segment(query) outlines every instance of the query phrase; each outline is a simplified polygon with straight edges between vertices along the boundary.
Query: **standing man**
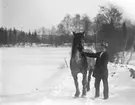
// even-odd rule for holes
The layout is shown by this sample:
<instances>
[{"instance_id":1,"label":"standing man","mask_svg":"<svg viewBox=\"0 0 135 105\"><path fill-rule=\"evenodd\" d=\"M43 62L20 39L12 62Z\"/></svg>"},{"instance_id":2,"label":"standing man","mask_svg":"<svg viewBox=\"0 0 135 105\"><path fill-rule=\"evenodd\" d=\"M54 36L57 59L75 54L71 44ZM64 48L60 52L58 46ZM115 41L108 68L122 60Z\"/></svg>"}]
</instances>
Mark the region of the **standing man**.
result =
<instances>
[{"instance_id":1,"label":"standing man","mask_svg":"<svg viewBox=\"0 0 135 105\"><path fill-rule=\"evenodd\" d=\"M88 53L84 52L85 55L89 57L96 58L96 62L95 67L93 73L93 77L95 77L95 98L99 97L100 87L100 83L101 79L103 81L103 85L104 89L103 91L104 99L108 99L109 95L108 94L109 90L108 83L108 69L107 65L109 61L109 55L107 51L108 44L104 42L100 45L100 50L102 51L95 53Z\"/></svg>"}]
</instances>

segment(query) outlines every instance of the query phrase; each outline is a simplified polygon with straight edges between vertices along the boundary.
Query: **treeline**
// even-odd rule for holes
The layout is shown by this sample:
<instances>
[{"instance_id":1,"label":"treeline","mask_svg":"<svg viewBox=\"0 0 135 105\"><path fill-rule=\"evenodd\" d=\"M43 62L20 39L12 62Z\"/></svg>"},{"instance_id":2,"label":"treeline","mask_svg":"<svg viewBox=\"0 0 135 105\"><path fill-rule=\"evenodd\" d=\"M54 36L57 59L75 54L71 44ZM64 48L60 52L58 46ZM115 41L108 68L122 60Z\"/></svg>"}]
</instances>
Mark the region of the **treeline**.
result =
<instances>
[{"instance_id":1,"label":"treeline","mask_svg":"<svg viewBox=\"0 0 135 105\"><path fill-rule=\"evenodd\" d=\"M3 46L5 45L10 46L19 45L19 44L23 46L27 44L32 45L32 43L39 44L49 44L56 47L59 46L64 45L66 43L72 43L72 35L66 34L58 35L57 33L55 34L49 33L51 34L39 34L38 31L30 32L26 33L28 32L21 31L14 28L15 29L9 29L1 27L0 30L0 45L4 45ZM88 39L88 38L90 39L89 42L91 39L91 36L87 36L86 38Z\"/></svg>"},{"instance_id":2,"label":"treeline","mask_svg":"<svg viewBox=\"0 0 135 105\"><path fill-rule=\"evenodd\" d=\"M48 44L54 46L59 46L72 43L72 32L78 32L85 31L85 43L98 43L104 41L106 41L109 45L108 50L110 54L110 59L113 59L113 56L118 52L128 50L132 47L134 42L135 36L135 25L130 22L132 21L125 19L123 19L123 13L119 11L117 7L113 5L109 5L107 6L100 6L100 9L98 13L95 17L96 18L92 19L86 14L82 15L78 14L76 14L73 16L69 14L66 15L63 19L57 26L53 26L50 29L43 27L34 31L35 32L26 32L15 29L8 29L1 27L0 30L0 44L3 45L15 45L21 43L24 45L27 43L31 44L34 43L41 44L39 43Z\"/></svg>"},{"instance_id":3,"label":"treeline","mask_svg":"<svg viewBox=\"0 0 135 105\"><path fill-rule=\"evenodd\" d=\"M3 45L15 45L21 43L23 45L25 45L25 43L31 43L29 44L36 43L40 43L40 41L36 32L36 31L32 33L31 32L27 33L23 31L17 30L15 28L13 29L9 29L1 27L0 30L0 44Z\"/></svg>"},{"instance_id":4,"label":"treeline","mask_svg":"<svg viewBox=\"0 0 135 105\"><path fill-rule=\"evenodd\" d=\"M98 23L97 27L98 25L97 40L97 41L102 42L100 41L105 41L107 42L109 46L108 49L110 56L110 60L112 60L114 59L114 55L118 53L119 52L124 52L131 49L133 47L135 47L134 45L135 41L135 24L132 24L130 20L124 19L123 18L123 14L119 11L118 10L114 5L110 5L109 7L100 7L100 12L97 14L96 21Z\"/></svg>"}]
</instances>

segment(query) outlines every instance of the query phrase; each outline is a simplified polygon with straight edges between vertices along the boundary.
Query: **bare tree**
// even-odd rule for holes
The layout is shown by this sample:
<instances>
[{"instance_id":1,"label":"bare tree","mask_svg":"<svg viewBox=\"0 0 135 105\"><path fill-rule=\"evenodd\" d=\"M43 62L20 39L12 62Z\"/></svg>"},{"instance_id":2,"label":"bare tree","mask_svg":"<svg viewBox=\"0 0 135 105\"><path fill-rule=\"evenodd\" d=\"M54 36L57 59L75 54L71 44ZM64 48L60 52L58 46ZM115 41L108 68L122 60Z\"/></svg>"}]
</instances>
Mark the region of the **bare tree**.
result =
<instances>
[{"instance_id":1,"label":"bare tree","mask_svg":"<svg viewBox=\"0 0 135 105\"><path fill-rule=\"evenodd\" d=\"M129 52L129 56L126 61L126 62L124 63L129 64L130 61L132 57L133 52L134 52L135 41L135 37L134 35L134 40L131 48Z\"/></svg>"},{"instance_id":2,"label":"bare tree","mask_svg":"<svg viewBox=\"0 0 135 105\"><path fill-rule=\"evenodd\" d=\"M86 37L87 36L91 30L91 25L92 23L90 19L87 15L84 15L82 18L83 29L85 32Z\"/></svg>"},{"instance_id":3,"label":"bare tree","mask_svg":"<svg viewBox=\"0 0 135 105\"><path fill-rule=\"evenodd\" d=\"M101 16L103 18L103 22L105 22L109 24L112 22L116 28L117 27L120 26L120 22L122 19L122 13L120 13L120 12L114 5L110 4L109 7L100 6L100 14L99 14L101 19Z\"/></svg>"}]
</instances>

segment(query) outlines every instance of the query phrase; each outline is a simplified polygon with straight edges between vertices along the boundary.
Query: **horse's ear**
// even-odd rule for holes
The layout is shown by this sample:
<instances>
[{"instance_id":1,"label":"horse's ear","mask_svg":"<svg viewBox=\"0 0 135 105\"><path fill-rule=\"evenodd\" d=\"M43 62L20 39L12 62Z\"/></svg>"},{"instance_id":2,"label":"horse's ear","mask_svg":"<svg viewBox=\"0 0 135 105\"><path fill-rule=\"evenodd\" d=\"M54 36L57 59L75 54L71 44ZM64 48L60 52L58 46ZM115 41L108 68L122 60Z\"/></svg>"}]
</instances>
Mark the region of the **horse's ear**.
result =
<instances>
[{"instance_id":1,"label":"horse's ear","mask_svg":"<svg viewBox=\"0 0 135 105\"><path fill-rule=\"evenodd\" d=\"M74 31L73 33L74 37L76 33Z\"/></svg>"},{"instance_id":2,"label":"horse's ear","mask_svg":"<svg viewBox=\"0 0 135 105\"><path fill-rule=\"evenodd\" d=\"M85 36L85 30L83 33L82 31L82 35Z\"/></svg>"}]
</instances>

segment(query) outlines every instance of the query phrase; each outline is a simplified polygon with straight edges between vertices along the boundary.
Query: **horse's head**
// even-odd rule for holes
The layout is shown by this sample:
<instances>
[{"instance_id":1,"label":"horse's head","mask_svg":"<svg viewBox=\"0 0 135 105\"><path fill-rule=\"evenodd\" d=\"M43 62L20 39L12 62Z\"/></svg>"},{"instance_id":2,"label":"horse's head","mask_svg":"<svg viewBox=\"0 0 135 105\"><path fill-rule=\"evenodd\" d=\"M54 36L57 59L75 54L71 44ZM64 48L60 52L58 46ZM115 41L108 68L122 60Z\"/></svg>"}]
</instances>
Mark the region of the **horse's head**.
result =
<instances>
[{"instance_id":1,"label":"horse's head","mask_svg":"<svg viewBox=\"0 0 135 105\"><path fill-rule=\"evenodd\" d=\"M83 47L84 41L84 32L78 33L73 32L74 41L74 45L75 44L77 48Z\"/></svg>"},{"instance_id":2,"label":"horse's head","mask_svg":"<svg viewBox=\"0 0 135 105\"><path fill-rule=\"evenodd\" d=\"M84 32L78 33L73 32L73 37L72 50L71 56L74 57L74 55L75 55L77 50L81 51L83 49L84 37Z\"/></svg>"}]
</instances>

